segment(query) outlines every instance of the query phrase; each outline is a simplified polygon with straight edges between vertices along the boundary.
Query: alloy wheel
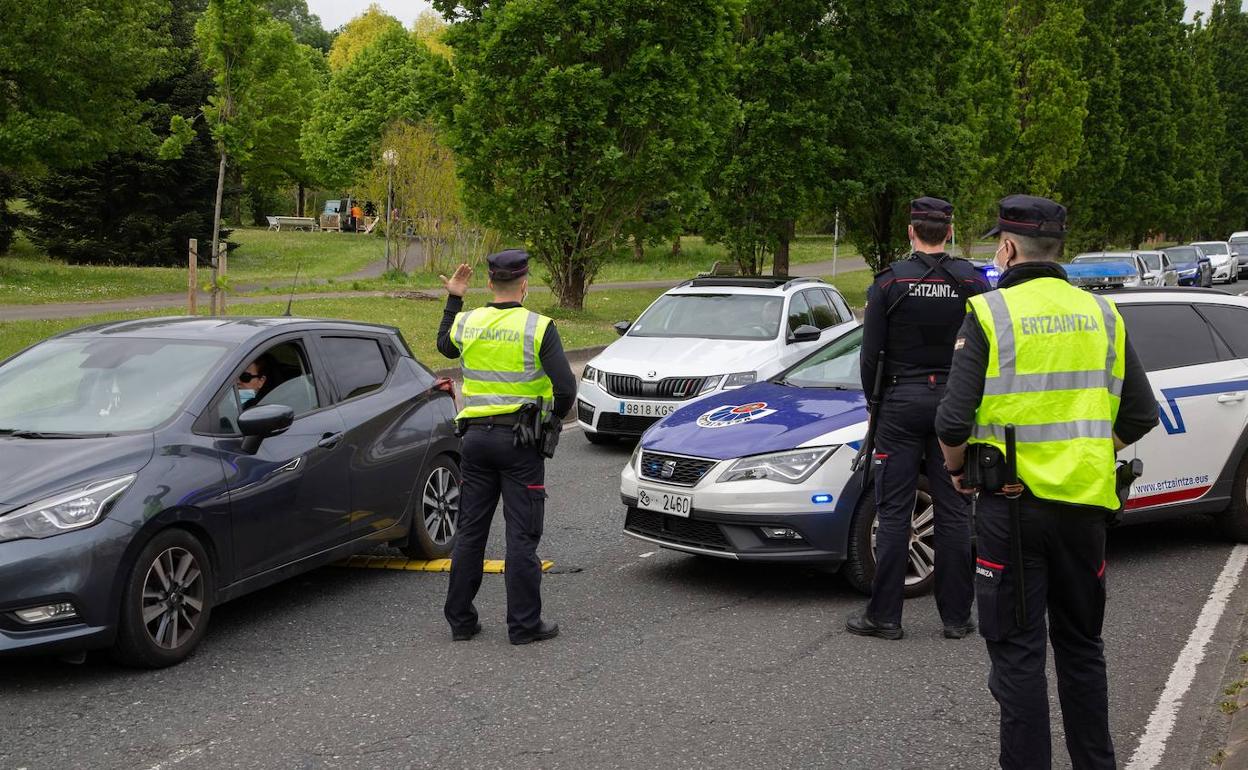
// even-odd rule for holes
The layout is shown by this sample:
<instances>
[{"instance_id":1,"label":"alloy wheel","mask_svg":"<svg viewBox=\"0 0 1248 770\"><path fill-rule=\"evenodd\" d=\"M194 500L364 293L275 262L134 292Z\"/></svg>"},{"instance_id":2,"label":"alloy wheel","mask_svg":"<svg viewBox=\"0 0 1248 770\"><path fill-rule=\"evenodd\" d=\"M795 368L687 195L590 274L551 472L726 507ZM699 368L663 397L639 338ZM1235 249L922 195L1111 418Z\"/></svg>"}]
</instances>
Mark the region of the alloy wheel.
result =
<instances>
[{"instance_id":1,"label":"alloy wheel","mask_svg":"<svg viewBox=\"0 0 1248 770\"><path fill-rule=\"evenodd\" d=\"M450 469L437 466L427 479L422 496L422 504L425 527L428 534L434 543L440 546L445 545L451 541L455 534L459 506L460 484Z\"/></svg>"},{"instance_id":2,"label":"alloy wheel","mask_svg":"<svg viewBox=\"0 0 1248 770\"><path fill-rule=\"evenodd\" d=\"M150 566L144 581L142 597L142 621L149 637L157 646L167 650L177 650L193 636L204 609L204 583L202 571L195 556L189 550L174 546L160 553Z\"/></svg>"},{"instance_id":3,"label":"alloy wheel","mask_svg":"<svg viewBox=\"0 0 1248 770\"><path fill-rule=\"evenodd\" d=\"M916 495L908 553L908 565L904 584L910 586L921 582L929 577L934 571L934 509L931 496L927 491L919 490ZM876 542L879 523L877 518L872 522L871 535L871 544L873 557L876 551Z\"/></svg>"}]
</instances>

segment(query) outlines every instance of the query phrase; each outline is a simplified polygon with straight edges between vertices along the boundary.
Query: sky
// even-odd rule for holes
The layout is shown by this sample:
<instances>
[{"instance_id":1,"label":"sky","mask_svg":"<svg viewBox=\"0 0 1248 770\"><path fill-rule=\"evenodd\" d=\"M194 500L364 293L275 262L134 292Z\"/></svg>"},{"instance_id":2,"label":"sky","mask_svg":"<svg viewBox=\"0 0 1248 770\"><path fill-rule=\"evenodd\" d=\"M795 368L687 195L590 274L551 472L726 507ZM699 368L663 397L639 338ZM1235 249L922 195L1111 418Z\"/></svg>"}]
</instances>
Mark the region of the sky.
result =
<instances>
[{"instance_id":1,"label":"sky","mask_svg":"<svg viewBox=\"0 0 1248 770\"><path fill-rule=\"evenodd\" d=\"M320 17L325 28L331 30L337 28L364 11L371 2L377 2L384 10L398 18L406 25L410 25L421 12L431 6L424 0L308 0L309 10ZM1188 18L1197 10L1203 11L1207 14L1212 0L1187 0Z\"/></svg>"}]
</instances>

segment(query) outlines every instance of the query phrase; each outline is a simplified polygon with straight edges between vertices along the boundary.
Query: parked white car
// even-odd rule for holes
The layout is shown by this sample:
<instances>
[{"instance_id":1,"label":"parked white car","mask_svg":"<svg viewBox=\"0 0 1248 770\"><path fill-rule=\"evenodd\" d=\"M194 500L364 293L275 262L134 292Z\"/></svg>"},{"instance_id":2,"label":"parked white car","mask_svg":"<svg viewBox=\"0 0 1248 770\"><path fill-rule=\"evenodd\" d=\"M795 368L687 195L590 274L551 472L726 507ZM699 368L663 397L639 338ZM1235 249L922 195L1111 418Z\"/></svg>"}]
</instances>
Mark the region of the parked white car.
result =
<instances>
[{"instance_id":1,"label":"parked white car","mask_svg":"<svg viewBox=\"0 0 1248 770\"><path fill-rule=\"evenodd\" d=\"M625 533L657 546L705 556L744 561L840 565L852 586L868 591L874 572L875 496L864 493L863 474L850 468L867 430L867 414L858 371L861 331L853 328L775 378L677 410L646 433L620 477ZM1144 460L1144 474L1133 486L1123 521L1144 510L1211 514L1229 538L1248 543L1248 298L1210 289L1138 289L1106 293L1118 306L1159 403L1161 424L1118 456ZM921 479L916 494L906 591L911 596L928 589L933 579L933 513L925 479Z\"/></svg>"},{"instance_id":2,"label":"parked white car","mask_svg":"<svg viewBox=\"0 0 1248 770\"><path fill-rule=\"evenodd\" d=\"M639 436L656 421L692 401L766 380L858 323L838 289L816 278L706 277L689 280L660 296L634 323L622 322L616 326L622 337L589 362L583 371L578 390L577 417L590 443Z\"/></svg>"},{"instance_id":3,"label":"parked white car","mask_svg":"<svg viewBox=\"0 0 1248 770\"><path fill-rule=\"evenodd\" d=\"M1228 242L1234 255L1239 258L1239 273L1241 278L1244 277L1244 273L1248 268L1248 231L1237 231L1228 238Z\"/></svg>"},{"instance_id":4,"label":"parked white car","mask_svg":"<svg viewBox=\"0 0 1248 770\"><path fill-rule=\"evenodd\" d=\"M1229 243L1225 241L1209 241L1207 242L1195 242L1191 244L1200 247L1209 258L1213 267L1213 278L1214 282L1222 281L1228 283L1235 283L1239 280L1240 261L1239 257L1235 255Z\"/></svg>"}]
</instances>

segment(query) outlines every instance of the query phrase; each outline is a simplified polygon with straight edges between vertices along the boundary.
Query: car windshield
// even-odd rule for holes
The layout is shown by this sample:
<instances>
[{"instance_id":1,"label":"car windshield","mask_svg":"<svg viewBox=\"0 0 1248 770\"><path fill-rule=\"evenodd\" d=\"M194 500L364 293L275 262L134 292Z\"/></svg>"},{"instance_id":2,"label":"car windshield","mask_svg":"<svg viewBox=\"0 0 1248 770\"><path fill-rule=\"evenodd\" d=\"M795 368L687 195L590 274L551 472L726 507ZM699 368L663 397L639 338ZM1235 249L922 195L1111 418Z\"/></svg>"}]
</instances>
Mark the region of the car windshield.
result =
<instances>
[{"instance_id":1,"label":"car windshield","mask_svg":"<svg viewBox=\"0 0 1248 770\"><path fill-rule=\"evenodd\" d=\"M1224 255L1229 254L1229 250L1227 244L1219 242L1212 243L1202 243L1198 244L1206 254L1215 255Z\"/></svg>"},{"instance_id":2,"label":"car windshield","mask_svg":"<svg viewBox=\"0 0 1248 770\"><path fill-rule=\"evenodd\" d=\"M788 385L811 388L823 388L849 390L861 390L859 354L863 333L862 327L857 327L838 338L782 375L778 382Z\"/></svg>"},{"instance_id":3,"label":"car windshield","mask_svg":"<svg viewBox=\"0 0 1248 770\"><path fill-rule=\"evenodd\" d=\"M780 327L783 298L778 296L739 294L668 294L661 297L634 323L628 332L629 336L644 337L671 337L749 340L769 340L777 337Z\"/></svg>"},{"instance_id":4,"label":"car windshield","mask_svg":"<svg viewBox=\"0 0 1248 770\"><path fill-rule=\"evenodd\" d=\"M93 435L153 429L172 416L230 347L221 344L195 341L128 338L68 338L51 340L34 347L0 366L0 431L11 433Z\"/></svg>"},{"instance_id":5,"label":"car windshield","mask_svg":"<svg viewBox=\"0 0 1248 770\"><path fill-rule=\"evenodd\" d=\"M1231 239L1229 242L1234 250L1241 255L1245 253L1245 247L1248 247L1248 238L1244 237Z\"/></svg>"},{"instance_id":6,"label":"car windshield","mask_svg":"<svg viewBox=\"0 0 1248 770\"><path fill-rule=\"evenodd\" d=\"M1197 253L1195 248L1191 247L1177 247L1164 250L1171 260L1176 265L1185 265L1197 263Z\"/></svg>"},{"instance_id":7,"label":"car windshield","mask_svg":"<svg viewBox=\"0 0 1248 770\"><path fill-rule=\"evenodd\" d=\"M1157 271L1161 269L1160 259L1160 255L1156 253L1150 253L1146 252L1139 255L1141 256L1147 267L1151 271Z\"/></svg>"}]
</instances>

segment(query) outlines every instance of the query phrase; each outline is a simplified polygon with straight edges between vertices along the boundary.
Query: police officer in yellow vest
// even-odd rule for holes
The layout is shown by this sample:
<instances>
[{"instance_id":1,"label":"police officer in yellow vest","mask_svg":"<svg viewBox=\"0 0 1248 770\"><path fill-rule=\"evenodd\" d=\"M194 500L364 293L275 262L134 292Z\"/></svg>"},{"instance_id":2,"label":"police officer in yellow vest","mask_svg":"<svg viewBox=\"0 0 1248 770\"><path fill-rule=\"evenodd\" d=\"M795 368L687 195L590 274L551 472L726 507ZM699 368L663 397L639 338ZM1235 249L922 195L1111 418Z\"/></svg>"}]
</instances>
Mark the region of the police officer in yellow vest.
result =
<instances>
[{"instance_id":1,"label":"police officer in yellow vest","mask_svg":"<svg viewBox=\"0 0 1248 770\"><path fill-rule=\"evenodd\" d=\"M463 430L461 496L445 614L455 641L471 640L482 628L473 602L482 581L484 555L493 516L501 494L506 528L506 579L508 635L512 644L525 644L557 637L558 625L543 620L540 591L541 567L536 552L543 530L545 497L544 458L537 444L518 442L515 428L522 409L539 401L560 420L569 412L575 400L576 382L553 321L522 306L528 287L528 253L510 249L487 257L493 301L481 308L463 312L463 298L472 272L468 265L460 265L451 278L442 277L449 295L437 339L439 351L449 358L462 358L463 408L457 417Z\"/></svg>"},{"instance_id":2,"label":"police officer in yellow vest","mask_svg":"<svg viewBox=\"0 0 1248 770\"><path fill-rule=\"evenodd\" d=\"M1106 593L1105 537L1107 514L1119 506L1114 476L1116 452L1141 438L1158 423L1157 406L1148 379L1130 343L1122 317L1109 299L1071 286L1058 262L1066 231L1066 208L1046 198L1016 195L1000 201L995 262L1002 272L997 291L972 297L955 348L949 380L935 423L946 465L956 485L963 491L967 444L984 444L1004 451L1005 425L1015 426L1017 477L1023 488L1017 504L1021 566L1012 549L1010 503L1003 494L980 492L976 512L977 550L975 582L979 627L991 660L989 687L1000 708L1000 763L1003 768L1050 768L1051 742L1046 672L1046 611L1052 645L1067 747L1074 768L1114 768L1115 756L1109 732L1106 666L1101 635ZM1015 570L1021 568L1024 587L1020 609Z\"/></svg>"}]
</instances>

